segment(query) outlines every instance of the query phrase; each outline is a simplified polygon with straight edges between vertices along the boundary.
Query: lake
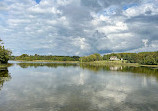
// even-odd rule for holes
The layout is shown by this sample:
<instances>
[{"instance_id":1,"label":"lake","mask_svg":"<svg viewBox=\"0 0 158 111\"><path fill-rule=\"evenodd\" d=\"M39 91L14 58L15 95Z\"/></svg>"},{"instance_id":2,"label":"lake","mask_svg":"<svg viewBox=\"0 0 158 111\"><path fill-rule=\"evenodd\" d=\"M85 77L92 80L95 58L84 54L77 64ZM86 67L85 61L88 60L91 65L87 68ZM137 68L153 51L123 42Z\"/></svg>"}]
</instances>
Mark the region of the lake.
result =
<instances>
[{"instance_id":1,"label":"lake","mask_svg":"<svg viewBox=\"0 0 158 111\"><path fill-rule=\"evenodd\" d=\"M158 111L158 69L154 68L121 66L103 66L105 67L97 66L90 66L82 64L75 64L53 63L25 63L11 62L12 64L9 68L0 68L0 111Z\"/></svg>"}]
</instances>

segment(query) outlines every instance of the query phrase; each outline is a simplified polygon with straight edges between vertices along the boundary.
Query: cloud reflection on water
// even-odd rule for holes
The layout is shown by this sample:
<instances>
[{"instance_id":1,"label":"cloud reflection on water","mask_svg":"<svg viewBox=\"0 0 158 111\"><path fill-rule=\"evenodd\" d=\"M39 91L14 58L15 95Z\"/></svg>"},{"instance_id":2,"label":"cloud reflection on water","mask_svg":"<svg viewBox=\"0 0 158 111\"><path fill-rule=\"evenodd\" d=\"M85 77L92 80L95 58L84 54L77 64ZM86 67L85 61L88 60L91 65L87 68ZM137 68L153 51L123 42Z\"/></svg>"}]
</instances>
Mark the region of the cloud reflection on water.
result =
<instances>
[{"instance_id":1,"label":"cloud reflection on water","mask_svg":"<svg viewBox=\"0 0 158 111\"><path fill-rule=\"evenodd\" d=\"M78 66L64 66L52 67L40 66L35 68L33 67L19 67L19 65L15 65L9 68L13 79L3 87L3 89L0 94L0 98L4 103L0 102L0 110L24 110L28 111L30 110L61 111L71 111L69 110L78 111L94 111L113 110L132 111L139 110L148 111L151 109L155 110L158 109L156 104L158 100L158 93L157 95L158 88L158 84L154 77L142 76L138 76L131 72L124 72L104 70L100 70L96 72L92 70L87 69L83 69Z\"/></svg>"}]
</instances>

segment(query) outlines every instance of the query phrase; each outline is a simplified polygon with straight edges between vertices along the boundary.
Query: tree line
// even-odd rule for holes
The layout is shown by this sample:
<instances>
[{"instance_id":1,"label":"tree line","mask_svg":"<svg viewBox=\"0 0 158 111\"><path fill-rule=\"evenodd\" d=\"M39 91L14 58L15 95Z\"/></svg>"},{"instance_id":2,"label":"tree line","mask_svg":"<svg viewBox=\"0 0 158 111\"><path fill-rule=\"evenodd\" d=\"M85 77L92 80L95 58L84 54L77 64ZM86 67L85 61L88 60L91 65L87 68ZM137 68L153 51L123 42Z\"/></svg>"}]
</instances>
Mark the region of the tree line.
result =
<instances>
[{"instance_id":1,"label":"tree line","mask_svg":"<svg viewBox=\"0 0 158 111\"><path fill-rule=\"evenodd\" d=\"M122 59L127 60L128 63L137 63L145 65L158 65L158 51L154 52L147 52L133 53L116 53L108 54L103 56L103 60L109 60L109 59L111 56L115 56L119 58L119 59L124 58Z\"/></svg>"},{"instance_id":2,"label":"tree line","mask_svg":"<svg viewBox=\"0 0 158 111\"><path fill-rule=\"evenodd\" d=\"M92 55L80 57L79 61L80 59L80 62L86 62L99 61L103 60L103 58L100 54L96 53L94 54L90 54Z\"/></svg>"},{"instance_id":3,"label":"tree line","mask_svg":"<svg viewBox=\"0 0 158 111\"><path fill-rule=\"evenodd\" d=\"M77 56L59 56L45 55L36 55L38 54L33 55L23 54L21 56L13 57L12 55L12 59L15 60L24 60L28 61L39 60L45 60L60 61L79 61L79 58L81 57Z\"/></svg>"},{"instance_id":4,"label":"tree line","mask_svg":"<svg viewBox=\"0 0 158 111\"><path fill-rule=\"evenodd\" d=\"M0 40L0 63L7 63L9 59L12 60L24 60L28 61L39 60L44 60L61 61L74 61L87 62L100 61L104 60L109 61L110 59L110 57L115 56L119 59L121 59L125 60L129 63L137 63L145 65L158 65L158 51L152 52L148 52L132 53L114 53L108 54L101 56L100 54L96 53L92 54L88 56L78 57L80 56L61 56L45 55L39 55L37 54L33 55L23 54L19 56L11 56L10 58L11 53L12 52L4 48L4 46L2 44L2 40Z\"/></svg>"},{"instance_id":5,"label":"tree line","mask_svg":"<svg viewBox=\"0 0 158 111\"><path fill-rule=\"evenodd\" d=\"M145 65L158 65L158 51L154 52L148 52L132 53L116 53L108 54L101 56L100 54L96 53L88 56L80 57L80 62L89 62L98 61L105 60L109 61L110 59L110 57L115 56L119 59L121 59L122 57L122 59L127 61L129 63L137 63Z\"/></svg>"}]
</instances>

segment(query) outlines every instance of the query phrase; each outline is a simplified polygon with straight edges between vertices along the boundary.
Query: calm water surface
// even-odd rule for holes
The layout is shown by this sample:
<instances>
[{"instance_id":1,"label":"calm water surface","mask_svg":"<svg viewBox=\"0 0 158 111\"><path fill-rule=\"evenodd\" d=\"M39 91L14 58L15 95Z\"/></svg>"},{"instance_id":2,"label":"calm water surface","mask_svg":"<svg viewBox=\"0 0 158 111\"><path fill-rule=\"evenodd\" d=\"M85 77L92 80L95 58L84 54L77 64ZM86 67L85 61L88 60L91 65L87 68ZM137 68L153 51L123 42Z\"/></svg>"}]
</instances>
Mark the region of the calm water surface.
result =
<instances>
[{"instance_id":1,"label":"calm water surface","mask_svg":"<svg viewBox=\"0 0 158 111\"><path fill-rule=\"evenodd\" d=\"M125 67L119 66L97 67L87 66L75 64L39 63L13 63L13 65L7 68L0 69L0 111L158 111L158 69L139 67Z\"/></svg>"}]
</instances>

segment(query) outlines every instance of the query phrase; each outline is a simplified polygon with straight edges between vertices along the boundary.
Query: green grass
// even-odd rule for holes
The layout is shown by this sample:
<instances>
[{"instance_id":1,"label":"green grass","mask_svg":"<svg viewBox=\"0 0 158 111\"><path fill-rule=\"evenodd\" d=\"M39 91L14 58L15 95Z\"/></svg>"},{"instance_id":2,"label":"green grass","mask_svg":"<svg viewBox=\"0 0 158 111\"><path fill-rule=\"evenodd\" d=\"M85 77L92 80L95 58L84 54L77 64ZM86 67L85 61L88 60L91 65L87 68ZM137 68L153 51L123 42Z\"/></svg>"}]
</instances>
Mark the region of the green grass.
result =
<instances>
[{"instance_id":1,"label":"green grass","mask_svg":"<svg viewBox=\"0 0 158 111\"><path fill-rule=\"evenodd\" d=\"M127 61L126 60L120 61L108 61L102 60L104 61L100 61L88 62L84 62L81 64L86 64L94 66L108 66L115 65L128 66L134 66L139 67L137 66L151 67L158 67L158 65L143 65L136 63L127 63Z\"/></svg>"}]
</instances>

